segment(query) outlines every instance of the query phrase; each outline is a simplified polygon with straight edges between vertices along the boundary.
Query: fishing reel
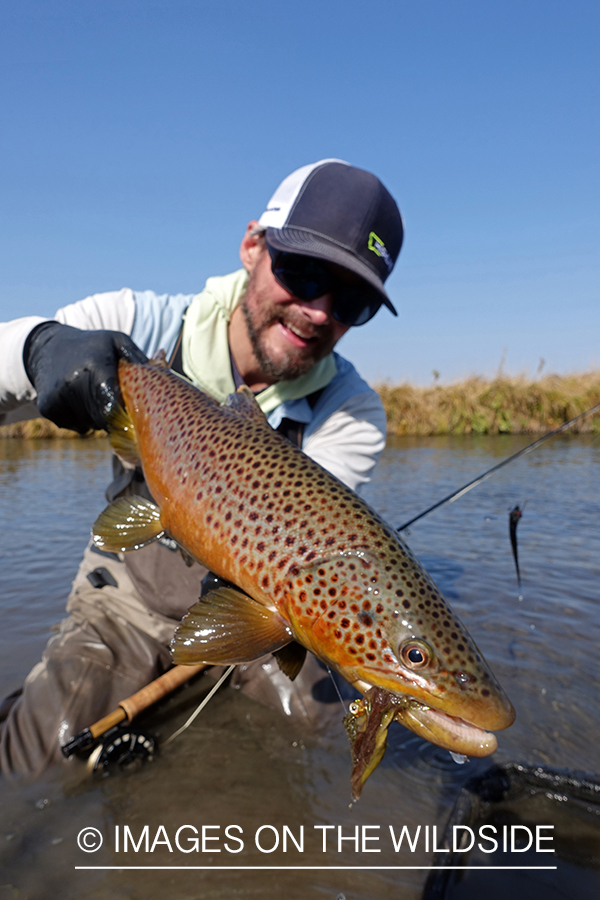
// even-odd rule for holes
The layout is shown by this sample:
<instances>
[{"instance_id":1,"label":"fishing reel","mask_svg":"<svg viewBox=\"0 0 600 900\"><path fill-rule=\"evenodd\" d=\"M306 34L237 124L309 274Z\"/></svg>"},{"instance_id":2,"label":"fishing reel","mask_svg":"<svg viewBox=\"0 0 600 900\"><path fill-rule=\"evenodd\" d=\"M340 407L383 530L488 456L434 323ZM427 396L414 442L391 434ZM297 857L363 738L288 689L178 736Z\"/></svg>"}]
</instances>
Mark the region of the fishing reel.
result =
<instances>
[{"instance_id":1,"label":"fishing reel","mask_svg":"<svg viewBox=\"0 0 600 900\"><path fill-rule=\"evenodd\" d=\"M128 726L115 726L105 733L102 738L102 742L94 749L88 758L87 765L94 772L99 771L103 774L113 770L137 771L144 763L152 761L156 747L155 739L147 733L139 729Z\"/></svg>"}]
</instances>

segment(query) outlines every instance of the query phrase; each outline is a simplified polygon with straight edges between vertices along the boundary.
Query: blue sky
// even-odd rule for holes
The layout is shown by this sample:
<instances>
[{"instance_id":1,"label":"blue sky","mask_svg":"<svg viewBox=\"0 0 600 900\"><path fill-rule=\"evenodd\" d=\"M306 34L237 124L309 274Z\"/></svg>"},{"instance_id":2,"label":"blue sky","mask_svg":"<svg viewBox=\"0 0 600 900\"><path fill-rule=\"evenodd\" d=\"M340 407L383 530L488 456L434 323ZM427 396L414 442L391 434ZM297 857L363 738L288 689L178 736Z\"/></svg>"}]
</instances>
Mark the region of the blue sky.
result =
<instances>
[{"instance_id":1,"label":"blue sky","mask_svg":"<svg viewBox=\"0 0 600 900\"><path fill-rule=\"evenodd\" d=\"M0 6L0 161L2 169L0 267L0 320L28 314L51 315L57 307L99 291L128 287L166 292L197 292L208 276L237 269L239 241L248 219L258 217L278 182L296 167L324 157L338 157L375 172L397 199L406 223L406 243L388 286L400 317L381 311L369 325L351 331L339 347L370 380L430 382L435 368L446 381L472 373L494 374L504 356L507 371L535 373L543 356L546 371L577 371L600 366L599 230L600 6L590 0L506 0L502 4L468 0L377 0L300 0L296 3L185 0L9 0Z\"/></svg>"}]
</instances>

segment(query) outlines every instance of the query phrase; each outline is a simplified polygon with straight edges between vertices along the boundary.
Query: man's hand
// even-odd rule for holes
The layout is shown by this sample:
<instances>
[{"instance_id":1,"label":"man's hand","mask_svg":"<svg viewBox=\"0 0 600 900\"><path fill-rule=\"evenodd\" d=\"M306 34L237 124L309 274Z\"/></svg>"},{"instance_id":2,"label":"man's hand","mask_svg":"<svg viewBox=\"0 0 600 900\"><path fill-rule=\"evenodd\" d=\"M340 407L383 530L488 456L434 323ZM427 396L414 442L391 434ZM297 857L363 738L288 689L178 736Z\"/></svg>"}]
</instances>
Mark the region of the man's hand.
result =
<instances>
[{"instance_id":1,"label":"man's hand","mask_svg":"<svg viewBox=\"0 0 600 900\"><path fill-rule=\"evenodd\" d=\"M90 429L105 428L107 414L115 403L120 401L117 367L120 358L141 364L147 362L147 357L124 333L112 331L85 331L53 321L48 321L36 326L29 335L24 346L23 359L27 375L37 391L37 403L40 414L61 427L84 433Z\"/></svg>"}]
</instances>

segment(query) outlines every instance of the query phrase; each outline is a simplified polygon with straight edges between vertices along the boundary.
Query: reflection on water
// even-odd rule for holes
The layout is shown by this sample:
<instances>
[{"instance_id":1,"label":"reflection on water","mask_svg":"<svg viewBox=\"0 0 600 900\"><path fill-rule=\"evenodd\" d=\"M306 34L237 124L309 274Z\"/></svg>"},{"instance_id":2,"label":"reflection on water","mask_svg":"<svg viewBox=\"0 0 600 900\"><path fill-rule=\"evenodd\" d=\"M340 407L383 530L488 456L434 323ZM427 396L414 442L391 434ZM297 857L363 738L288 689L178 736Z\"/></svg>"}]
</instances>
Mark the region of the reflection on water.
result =
<instances>
[{"instance_id":1,"label":"reflection on water","mask_svg":"<svg viewBox=\"0 0 600 900\"><path fill-rule=\"evenodd\" d=\"M456 766L447 754L394 725L384 761L369 781L358 804L349 807L349 755L343 730L319 738L233 691L224 688L182 737L141 770L92 779L77 772L32 785L0 783L0 884L13 885L11 897L38 897L151 898L168 896L230 898L320 897L419 898L427 874L422 871L291 871L290 865L427 866L432 859L422 846L393 853L388 828L443 825L461 786L489 764L483 759ZM500 736L496 762L518 760L592 772L600 772L600 728L598 678L600 541L599 518L600 443L589 436L559 437L502 471L464 497L414 525L407 539L459 613L515 706L518 721ZM93 519L104 503L103 492L109 469L108 453L103 443L0 442L0 598L3 626L0 636L0 694L14 690L38 657L54 623L60 619L68 589ZM393 439L368 490L368 499L396 526L528 442L526 437ZM114 852L114 828L128 826L138 836L146 823L153 838L161 825L172 840L180 825L218 825L209 834L223 836L227 825L242 827L245 847L238 855L226 851L223 840L206 845L212 852L170 853L167 843L157 844L152 854ZM163 740L183 722L207 689L201 677L144 719L142 725ZM251 865L288 866L287 871L109 871L74 871L75 865ZM255 832L263 824L305 835L304 853L289 847L262 854L253 841ZM331 844L322 853L322 825L342 826L342 835L352 837L356 826L373 826L367 834L379 836L378 854L355 852L352 840L337 850L337 829L325 832ZM523 597L520 601L508 535L508 511L518 503L525 510L519 529ZM77 849L76 835L89 825L106 833L105 846L95 855Z\"/></svg>"}]
</instances>

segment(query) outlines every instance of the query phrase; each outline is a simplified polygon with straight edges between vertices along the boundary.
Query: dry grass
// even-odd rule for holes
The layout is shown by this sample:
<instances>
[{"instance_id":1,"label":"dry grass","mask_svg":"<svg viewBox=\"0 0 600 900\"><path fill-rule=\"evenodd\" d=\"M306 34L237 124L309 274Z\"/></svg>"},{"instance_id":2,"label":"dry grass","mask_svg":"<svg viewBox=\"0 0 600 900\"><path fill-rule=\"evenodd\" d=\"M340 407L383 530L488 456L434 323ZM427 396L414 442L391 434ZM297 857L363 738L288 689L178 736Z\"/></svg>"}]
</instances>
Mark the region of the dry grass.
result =
<instances>
[{"instance_id":1,"label":"dry grass","mask_svg":"<svg viewBox=\"0 0 600 900\"><path fill-rule=\"evenodd\" d=\"M399 435L542 433L553 429L600 403L600 372L564 376L550 375L534 380L518 377L500 376L491 380L475 377L446 386L437 385L427 388L418 388L407 383L396 386L384 384L377 387L387 413L389 433ZM38 418L0 427L0 438L80 438L77 433L59 428L47 420ZM572 429L576 432L600 432L600 414L584 420ZM104 437L105 431L89 433L85 438Z\"/></svg>"},{"instance_id":2,"label":"dry grass","mask_svg":"<svg viewBox=\"0 0 600 900\"><path fill-rule=\"evenodd\" d=\"M475 377L451 385L420 388L407 384L393 386L386 384L377 387L387 413L389 433L399 435L534 433L550 431L600 403L600 372L565 376L550 375L534 380L518 377L499 376L491 380ZM600 414L581 421L572 431L598 432L600 428Z\"/></svg>"},{"instance_id":3,"label":"dry grass","mask_svg":"<svg viewBox=\"0 0 600 900\"><path fill-rule=\"evenodd\" d=\"M0 426L0 439L5 438L20 438L35 439L78 438L87 439L107 436L105 431L94 431L82 436L76 432L61 428L48 420L43 418L35 418L7 425Z\"/></svg>"}]
</instances>

